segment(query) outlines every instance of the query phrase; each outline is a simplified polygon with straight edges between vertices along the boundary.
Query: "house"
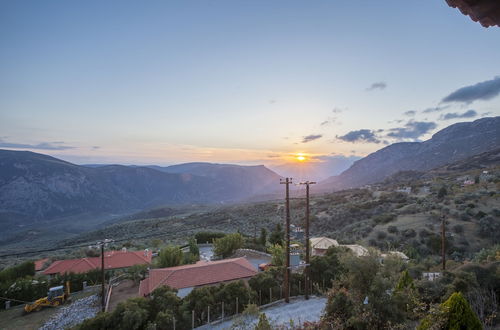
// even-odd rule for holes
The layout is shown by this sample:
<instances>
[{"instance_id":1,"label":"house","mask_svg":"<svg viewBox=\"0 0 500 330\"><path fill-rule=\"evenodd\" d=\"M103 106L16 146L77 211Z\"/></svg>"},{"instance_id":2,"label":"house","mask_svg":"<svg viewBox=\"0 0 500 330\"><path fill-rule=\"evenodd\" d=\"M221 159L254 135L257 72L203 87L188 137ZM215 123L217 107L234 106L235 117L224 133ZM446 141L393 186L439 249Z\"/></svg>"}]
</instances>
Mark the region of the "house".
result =
<instances>
[{"instance_id":1,"label":"house","mask_svg":"<svg viewBox=\"0 0 500 330\"><path fill-rule=\"evenodd\" d=\"M442 276L440 272L424 272L422 275L423 278L429 281L433 281Z\"/></svg>"},{"instance_id":2,"label":"house","mask_svg":"<svg viewBox=\"0 0 500 330\"><path fill-rule=\"evenodd\" d=\"M139 291L139 296L146 296L159 287L165 285L177 289L178 291L177 295L182 298L189 294L195 288L204 286L241 280L247 280L254 276L258 273L254 266L245 258L236 258L213 261L199 261L194 264L158 269L150 269L149 273L149 277L140 282Z\"/></svg>"},{"instance_id":3,"label":"house","mask_svg":"<svg viewBox=\"0 0 500 330\"><path fill-rule=\"evenodd\" d=\"M363 256L367 256L369 254L368 250L364 247L360 245L354 244L350 245L342 245L340 246L345 247L351 250L355 255L359 257Z\"/></svg>"},{"instance_id":4,"label":"house","mask_svg":"<svg viewBox=\"0 0 500 330\"><path fill-rule=\"evenodd\" d=\"M152 252L148 250L140 251L128 251L124 250L122 251L106 251L104 255L104 266L105 270L109 270L124 269L135 265L146 264L151 264ZM101 257L92 257L90 258L59 260L52 263L42 274L51 275L70 273L84 273L96 269L101 269Z\"/></svg>"},{"instance_id":5,"label":"house","mask_svg":"<svg viewBox=\"0 0 500 330\"><path fill-rule=\"evenodd\" d=\"M43 270L47 265L48 262L49 264L49 258L42 258L44 259L40 259L35 261L34 260L35 272L39 272Z\"/></svg>"},{"instance_id":6,"label":"house","mask_svg":"<svg viewBox=\"0 0 500 330\"><path fill-rule=\"evenodd\" d=\"M339 244L336 240L326 237L315 237L310 239L311 253L312 256L320 255L324 255L328 249L332 246L336 247L340 245Z\"/></svg>"},{"instance_id":7,"label":"house","mask_svg":"<svg viewBox=\"0 0 500 330\"><path fill-rule=\"evenodd\" d=\"M406 193L407 194L411 194L411 189L412 191L411 187L401 187L398 189L396 189L396 192Z\"/></svg>"},{"instance_id":8,"label":"house","mask_svg":"<svg viewBox=\"0 0 500 330\"><path fill-rule=\"evenodd\" d=\"M399 258L403 260L404 261L408 261L409 259L409 257L405 254L403 252L397 251L389 251L385 254L381 254L381 257L384 259L389 256L394 256Z\"/></svg>"}]
</instances>

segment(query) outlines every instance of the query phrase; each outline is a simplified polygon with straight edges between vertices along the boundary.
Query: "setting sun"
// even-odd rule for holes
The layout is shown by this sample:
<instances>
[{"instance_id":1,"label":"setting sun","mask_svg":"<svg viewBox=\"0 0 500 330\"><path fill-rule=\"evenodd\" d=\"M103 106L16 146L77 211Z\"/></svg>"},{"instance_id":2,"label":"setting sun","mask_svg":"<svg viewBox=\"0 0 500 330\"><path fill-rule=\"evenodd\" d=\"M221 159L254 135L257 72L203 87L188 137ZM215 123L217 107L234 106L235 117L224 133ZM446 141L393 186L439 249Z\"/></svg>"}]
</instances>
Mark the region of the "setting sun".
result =
<instances>
[{"instance_id":1,"label":"setting sun","mask_svg":"<svg viewBox=\"0 0 500 330\"><path fill-rule=\"evenodd\" d=\"M295 159L301 162L305 161L306 159L305 155L301 153L298 153L295 158L297 158Z\"/></svg>"}]
</instances>

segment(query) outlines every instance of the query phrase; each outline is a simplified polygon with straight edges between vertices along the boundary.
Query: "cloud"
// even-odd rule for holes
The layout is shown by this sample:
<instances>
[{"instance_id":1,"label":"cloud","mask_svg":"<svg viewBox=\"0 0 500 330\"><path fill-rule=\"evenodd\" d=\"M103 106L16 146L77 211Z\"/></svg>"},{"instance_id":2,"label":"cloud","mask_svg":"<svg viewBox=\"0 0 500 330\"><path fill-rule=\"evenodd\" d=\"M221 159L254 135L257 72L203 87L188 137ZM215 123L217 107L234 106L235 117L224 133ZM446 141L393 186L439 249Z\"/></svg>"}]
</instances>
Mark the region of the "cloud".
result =
<instances>
[{"instance_id":1,"label":"cloud","mask_svg":"<svg viewBox=\"0 0 500 330\"><path fill-rule=\"evenodd\" d=\"M332 110L333 113L340 113L344 110L343 109L338 107L334 107Z\"/></svg>"},{"instance_id":2,"label":"cloud","mask_svg":"<svg viewBox=\"0 0 500 330\"><path fill-rule=\"evenodd\" d=\"M414 116L416 115L416 111L414 110L409 110L411 111L407 111L403 113L405 116Z\"/></svg>"},{"instance_id":3,"label":"cloud","mask_svg":"<svg viewBox=\"0 0 500 330\"><path fill-rule=\"evenodd\" d=\"M453 102L469 104L477 100L489 100L499 95L500 93L500 76L498 76L493 79L477 83L478 84L463 87L458 89L447 96L441 101L444 103L448 103Z\"/></svg>"},{"instance_id":4,"label":"cloud","mask_svg":"<svg viewBox=\"0 0 500 330\"><path fill-rule=\"evenodd\" d=\"M322 135L320 134L313 134L303 137L302 143L306 143L322 138Z\"/></svg>"},{"instance_id":5,"label":"cloud","mask_svg":"<svg viewBox=\"0 0 500 330\"><path fill-rule=\"evenodd\" d=\"M478 115L476 111L471 109L463 113L447 113L443 115L440 116L440 120L448 120L460 118L472 118L477 116Z\"/></svg>"},{"instance_id":6,"label":"cloud","mask_svg":"<svg viewBox=\"0 0 500 330\"><path fill-rule=\"evenodd\" d=\"M269 104L275 104L277 101L275 99L271 99L267 102L269 102Z\"/></svg>"},{"instance_id":7,"label":"cloud","mask_svg":"<svg viewBox=\"0 0 500 330\"><path fill-rule=\"evenodd\" d=\"M447 105L445 106L439 106L428 108L422 111L422 113L429 113L438 112L450 107L451 106Z\"/></svg>"},{"instance_id":8,"label":"cloud","mask_svg":"<svg viewBox=\"0 0 500 330\"><path fill-rule=\"evenodd\" d=\"M47 150L64 150L73 149L76 147L63 145L65 143L63 142L43 142L36 144L27 144L11 142L4 141L3 139L0 139L0 148L26 149Z\"/></svg>"},{"instance_id":9,"label":"cloud","mask_svg":"<svg viewBox=\"0 0 500 330\"><path fill-rule=\"evenodd\" d=\"M366 88L367 91L372 91L377 89L382 90L384 90L387 86L387 84L386 83L381 81L382 82L377 82L373 83L370 87Z\"/></svg>"},{"instance_id":10,"label":"cloud","mask_svg":"<svg viewBox=\"0 0 500 330\"><path fill-rule=\"evenodd\" d=\"M389 137L397 139L397 140L410 139L416 140L421 136L436 128L437 124L433 122L422 122L410 120L403 127L390 129L387 135Z\"/></svg>"},{"instance_id":11,"label":"cloud","mask_svg":"<svg viewBox=\"0 0 500 330\"><path fill-rule=\"evenodd\" d=\"M101 148L100 146L92 146L92 148L91 146L92 150L97 150Z\"/></svg>"},{"instance_id":12,"label":"cloud","mask_svg":"<svg viewBox=\"0 0 500 330\"><path fill-rule=\"evenodd\" d=\"M320 126L324 126L329 124L331 122L328 120L326 120L322 122L321 121Z\"/></svg>"},{"instance_id":13,"label":"cloud","mask_svg":"<svg viewBox=\"0 0 500 330\"><path fill-rule=\"evenodd\" d=\"M369 143L380 143L380 141L376 136L375 131L367 129L363 129L359 130L351 131L346 134L342 136L337 136L337 139L339 139L346 142L350 142L354 143L358 142Z\"/></svg>"}]
</instances>

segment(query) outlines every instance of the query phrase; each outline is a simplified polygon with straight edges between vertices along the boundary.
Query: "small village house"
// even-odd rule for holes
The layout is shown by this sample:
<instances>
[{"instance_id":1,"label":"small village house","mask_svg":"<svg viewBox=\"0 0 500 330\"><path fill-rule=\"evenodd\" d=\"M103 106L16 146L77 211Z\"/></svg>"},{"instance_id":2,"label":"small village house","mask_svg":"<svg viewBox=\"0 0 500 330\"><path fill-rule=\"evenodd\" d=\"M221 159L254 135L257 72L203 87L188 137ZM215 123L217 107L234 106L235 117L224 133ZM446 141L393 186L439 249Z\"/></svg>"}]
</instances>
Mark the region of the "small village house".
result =
<instances>
[{"instance_id":1,"label":"small village house","mask_svg":"<svg viewBox=\"0 0 500 330\"><path fill-rule=\"evenodd\" d=\"M336 240L326 237L315 237L310 239L310 243L311 253L312 256L321 256L325 254L328 249L329 248L333 246L335 247L339 246L339 244Z\"/></svg>"},{"instance_id":2,"label":"small village house","mask_svg":"<svg viewBox=\"0 0 500 330\"><path fill-rule=\"evenodd\" d=\"M246 281L254 276L258 273L254 266L245 258L236 258L213 261L199 261L194 264L185 265L167 268L153 269L149 270L149 277L140 282L139 291L139 296L147 296L157 288L164 285L178 290L177 295L182 298L188 295L194 288L211 285L216 285L222 283L227 283L240 280Z\"/></svg>"},{"instance_id":3,"label":"small village house","mask_svg":"<svg viewBox=\"0 0 500 330\"><path fill-rule=\"evenodd\" d=\"M106 251L104 254L104 266L105 270L113 270L126 269L135 265L150 264L152 259L152 252L148 250L140 251L129 251L124 250L120 251ZM84 273L96 269L101 269L101 257L91 257L89 258L72 259L62 260L58 260L53 263L42 273L46 275L52 275L70 273Z\"/></svg>"}]
</instances>

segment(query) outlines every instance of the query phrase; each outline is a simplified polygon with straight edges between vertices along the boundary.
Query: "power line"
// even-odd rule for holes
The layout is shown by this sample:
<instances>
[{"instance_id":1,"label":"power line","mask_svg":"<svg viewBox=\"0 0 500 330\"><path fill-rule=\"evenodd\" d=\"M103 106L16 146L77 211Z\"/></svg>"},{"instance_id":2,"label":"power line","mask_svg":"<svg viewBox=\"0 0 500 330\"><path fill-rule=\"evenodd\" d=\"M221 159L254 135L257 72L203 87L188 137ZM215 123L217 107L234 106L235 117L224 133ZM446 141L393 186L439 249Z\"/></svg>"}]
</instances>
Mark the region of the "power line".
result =
<instances>
[{"instance_id":1,"label":"power line","mask_svg":"<svg viewBox=\"0 0 500 330\"><path fill-rule=\"evenodd\" d=\"M65 246L63 247L52 248L37 250L33 250L13 253L0 255L0 258L16 256L20 256L39 253L71 249L82 247L87 247L96 244L86 243L81 243L83 244ZM149 234L141 236L130 237L119 239L113 239L113 242L121 242L130 240L141 239L147 238L160 237L167 234L176 234L203 228L207 228L206 224L194 227L185 229L181 229L177 231L173 232L166 232Z\"/></svg>"}]
</instances>

